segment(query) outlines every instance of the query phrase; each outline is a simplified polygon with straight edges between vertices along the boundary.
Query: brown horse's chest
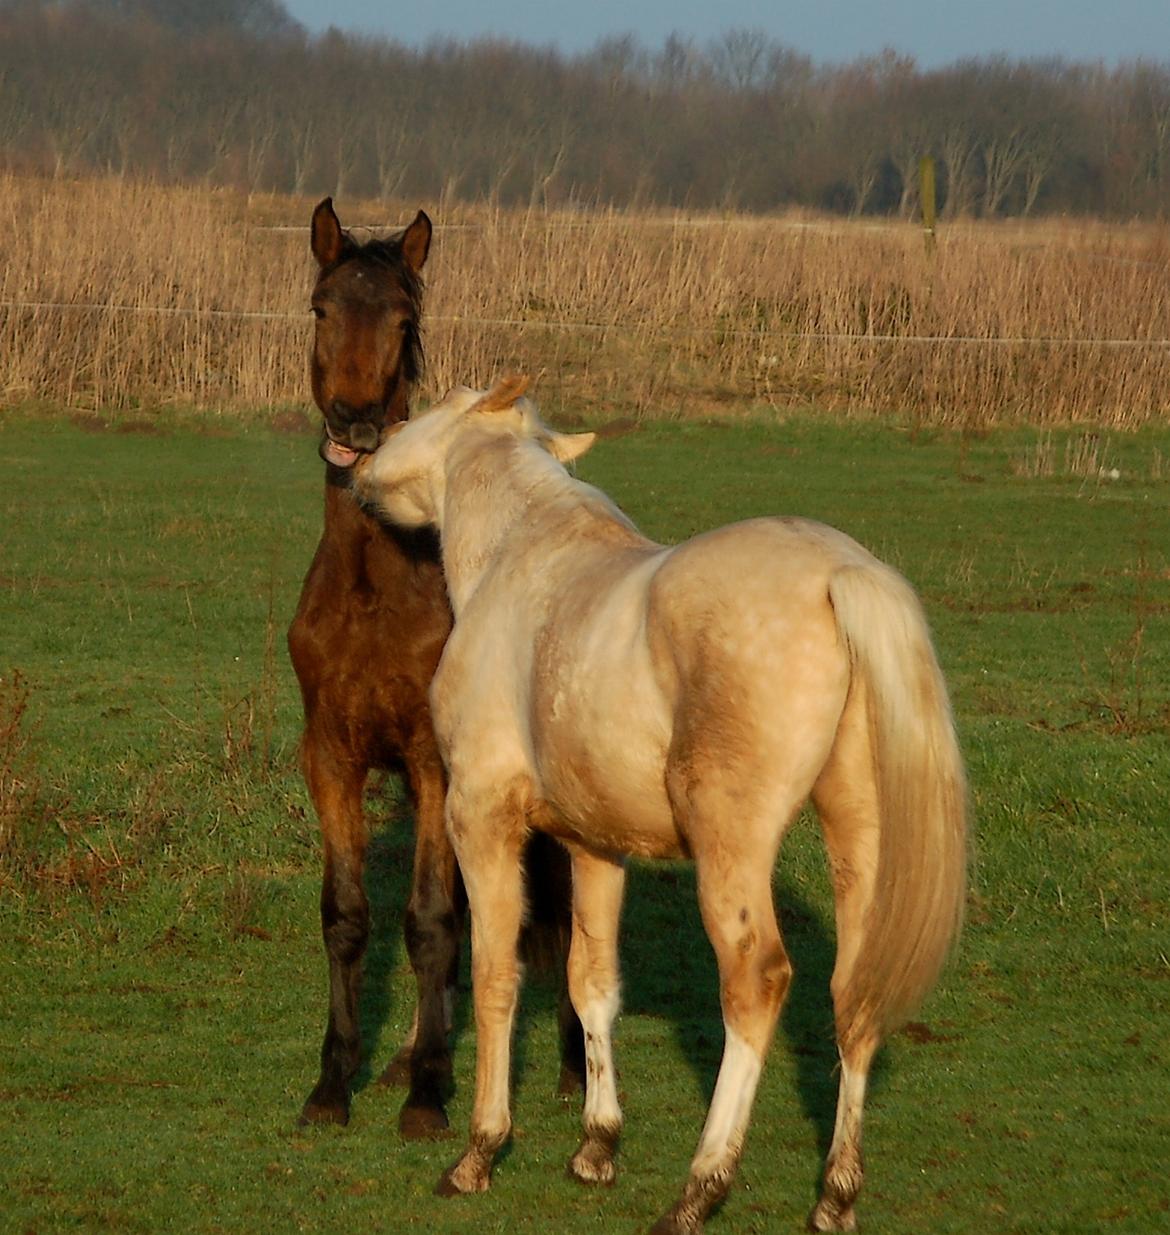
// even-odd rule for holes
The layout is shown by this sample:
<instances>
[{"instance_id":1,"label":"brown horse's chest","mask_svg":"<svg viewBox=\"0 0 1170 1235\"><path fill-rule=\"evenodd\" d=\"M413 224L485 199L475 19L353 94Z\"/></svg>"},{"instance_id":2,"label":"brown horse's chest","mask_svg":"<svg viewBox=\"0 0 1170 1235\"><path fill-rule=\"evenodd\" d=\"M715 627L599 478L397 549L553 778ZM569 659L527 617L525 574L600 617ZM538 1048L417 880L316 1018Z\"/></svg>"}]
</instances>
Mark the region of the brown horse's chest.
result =
<instances>
[{"instance_id":1,"label":"brown horse's chest","mask_svg":"<svg viewBox=\"0 0 1170 1235\"><path fill-rule=\"evenodd\" d=\"M380 763L401 756L403 747L431 728L427 692L450 628L451 618L441 571L436 561L404 551L393 538L380 533L340 545L326 533L311 567L289 633L289 653L303 693L309 734L320 733L367 762Z\"/></svg>"}]
</instances>

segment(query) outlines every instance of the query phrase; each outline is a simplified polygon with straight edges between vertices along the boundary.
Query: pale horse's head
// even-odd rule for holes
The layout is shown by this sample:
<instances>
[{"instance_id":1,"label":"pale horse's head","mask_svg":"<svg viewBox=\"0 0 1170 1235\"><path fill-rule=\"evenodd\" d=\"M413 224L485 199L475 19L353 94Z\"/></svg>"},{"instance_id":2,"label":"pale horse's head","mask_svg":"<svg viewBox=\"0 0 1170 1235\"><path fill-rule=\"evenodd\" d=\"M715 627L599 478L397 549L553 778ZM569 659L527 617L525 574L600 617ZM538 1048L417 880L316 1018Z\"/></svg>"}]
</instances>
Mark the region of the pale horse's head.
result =
<instances>
[{"instance_id":1,"label":"pale horse's head","mask_svg":"<svg viewBox=\"0 0 1170 1235\"><path fill-rule=\"evenodd\" d=\"M360 500L376 508L387 520L401 527L414 528L439 524L445 495L447 460L453 447L471 433L533 441L563 464L582 456L596 440L596 433L561 434L542 422L534 404L523 396L530 380L525 376L504 376L485 392L462 386L452 388L438 402L385 430L378 450L360 460L353 470L353 490Z\"/></svg>"}]
</instances>

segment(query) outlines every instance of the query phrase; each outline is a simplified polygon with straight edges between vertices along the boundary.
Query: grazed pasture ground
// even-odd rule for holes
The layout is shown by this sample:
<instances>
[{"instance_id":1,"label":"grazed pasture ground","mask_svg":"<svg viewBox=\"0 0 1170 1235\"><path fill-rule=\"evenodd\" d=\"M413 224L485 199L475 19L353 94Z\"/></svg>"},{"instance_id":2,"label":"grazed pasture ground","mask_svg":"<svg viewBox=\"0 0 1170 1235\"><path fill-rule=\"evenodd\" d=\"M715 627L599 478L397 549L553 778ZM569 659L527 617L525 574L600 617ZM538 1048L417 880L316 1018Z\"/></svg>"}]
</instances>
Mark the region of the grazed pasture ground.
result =
<instances>
[{"instance_id":1,"label":"grazed pasture ground","mask_svg":"<svg viewBox=\"0 0 1170 1235\"><path fill-rule=\"evenodd\" d=\"M624 923L625 1006L617 1037L627 1124L615 1189L588 1193L564 1178L579 1115L556 1101L552 992L532 982L519 1026L515 1138L488 1197L444 1202L430 1192L457 1143L404 1145L393 1130L398 1097L371 1084L407 1027L410 981L398 924L409 857L409 828L393 782L372 789L374 933L362 1010L369 1052L349 1129L296 1130L294 1119L313 1076L326 1002L317 922L316 826L294 765L299 706L281 640L320 522L320 478L311 437L203 419L152 435L94 418L78 424L23 407L0 420L5 483L0 499L0 1096L0 1231L641 1231L671 1198L696 1141L721 1047L715 978L686 866L636 866ZM955 964L918 1019L883 1051L868 1111L866 1231L1152 1231L1170 1223L1170 742L1170 432L1110 438L1001 432L980 438L810 419L737 425L654 425L596 447L580 472L612 493L650 535L671 541L724 521L767 512L805 513L843 527L903 569L923 593L950 682L971 776L977 839L968 928ZM832 961L831 907L815 825L804 819L786 842L777 874L777 902L799 976L766 1071L739 1184L711 1232L798 1231L812 1202L836 1093L826 984ZM474 1047L465 1001L458 1024L456 1130L467 1126Z\"/></svg>"}]
</instances>

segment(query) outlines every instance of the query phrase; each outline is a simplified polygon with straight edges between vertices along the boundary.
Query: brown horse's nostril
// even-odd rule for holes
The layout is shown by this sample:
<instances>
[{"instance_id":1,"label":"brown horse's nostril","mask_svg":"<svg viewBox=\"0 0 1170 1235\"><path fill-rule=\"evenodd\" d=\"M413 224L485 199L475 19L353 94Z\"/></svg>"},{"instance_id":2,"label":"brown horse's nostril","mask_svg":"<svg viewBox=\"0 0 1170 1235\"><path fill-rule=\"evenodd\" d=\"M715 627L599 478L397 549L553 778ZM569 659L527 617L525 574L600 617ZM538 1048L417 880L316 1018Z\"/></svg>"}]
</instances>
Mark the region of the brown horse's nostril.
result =
<instances>
[{"instance_id":1,"label":"brown horse's nostril","mask_svg":"<svg viewBox=\"0 0 1170 1235\"><path fill-rule=\"evenodd\" d=\"M377 448L379 441L379 432L377 424L369 421L353 422L349 428L349 435L350 445L355 449L366 451L372 451Z\"/></svg>"}]
</instances>

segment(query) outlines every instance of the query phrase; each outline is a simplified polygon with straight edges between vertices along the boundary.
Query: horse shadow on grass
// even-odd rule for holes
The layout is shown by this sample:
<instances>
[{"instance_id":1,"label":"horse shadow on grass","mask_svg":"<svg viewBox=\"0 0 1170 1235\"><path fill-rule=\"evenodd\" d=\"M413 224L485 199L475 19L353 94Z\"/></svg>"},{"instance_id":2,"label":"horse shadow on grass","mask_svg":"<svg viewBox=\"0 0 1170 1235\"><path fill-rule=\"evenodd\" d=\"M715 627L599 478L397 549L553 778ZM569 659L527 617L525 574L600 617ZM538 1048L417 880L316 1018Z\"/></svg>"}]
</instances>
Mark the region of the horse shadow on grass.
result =
<instances>
[{"instance_id":1,"label":"horse shadow on grass","mask_svg":"<svg viewBox=\"0 0 1170 1235\"><path fill-rule=\"evenodd\" d=\"M403 986L400 970L407 963L403 931L405 910L410 894L414 849L411 819L408 806L391 802L391 814L371 836L366 855L365 886L370 908L370 932L364 961L359 1013L363 1047L361 1063L351 1086L355 1095L376 1081L409 1030L413 1003L413 979ZM384 1041L396 1020L401 1025L397 1040Z\"/></svg>"},{"instance_id":2,"label":"horse shadow on grass","mask_svg":"<svg viewBox=\"0 0 1170 1235\"><path fill-rule=\"evenodd\" d=\"M665 865L640 864L631 871L624 918L622 942L624 1008L628 1012L672 1021L677 1045L705 1102L710 1102L722 1054L723 1031L716 960L700 920L694 867L680 863ZM784 875L784 859L780 859L774 897L784 943L795 970L771 1054L787 1050L794 1061L796 1096L804 1115L814 1129L822 1162L831 1144L835 1120L839 1069L829 982L835 961L835 938L821 911ZM882 1064L880 1053L871 1072L870 1094L881 1084Z\"/></svg>"},{"instance_id":3,"label":"horse shadow on grass","mask_svg":"<svg viewBox=\"0 0 1170 1235\"><path fill-rule=\"evenodd\" d=\"M686 863L631 863L623 918L621 957L624 1012L671 1022L677 1046L705 1102L711 1100L724 1039L715 959L699 917L694 868ZM832 923L785 874L782 858L777 875L775 901L785 945L794 965L794 976L771 1053L789 1051L796 1075L796 1100L814 1130L822 1162L831 1144L836 1111L838 1067L829 984L836 954ZM374 1083L402 1041L387 1038L389 1025L399 1021L398 1040L407 1032L414 994L402 937L403 915L410 888L414 844L407 806L389 802L389 819L372 837L367 856L367 889L371 910L371 928L360 1007L364 1051L353 1089L356 1094ZM513 1058L513 1077L523 1076L534 1024L556 1016L560 977L528 974L517 1018ZM473 1022L467 931L463 938L454 1034L459 1041ZM879 1053L871 1073L869 1093L873 1095L883 1083L883 1055Z\"/></svg>"},{"instance_id":4,"label":"horse shadow on grass","mask_svg":"<svg viewBox=\"0 0 1170 1235\"><path fill-rule=\"evenodd\" d=\"M361 1063L351 1085L354 1095L376 1083L408 1032L416 994L403 936L404 915L411 888L414 846L410 809L403 803L388 799L386 820L371 836L367 852L365 883L370 909L370 933L364 961L359 1013L363 1047ZM513 1053L513 1076L523 1075L530 1029L535 1021L549 1016L555 1021L564 975L528 970L518 1012ZM474 1020L471 993L469 932L465 927L460 943L460 961L457 996L453 1014L453 1038L458 1043Z\"/></svg>"}]
</instances>

